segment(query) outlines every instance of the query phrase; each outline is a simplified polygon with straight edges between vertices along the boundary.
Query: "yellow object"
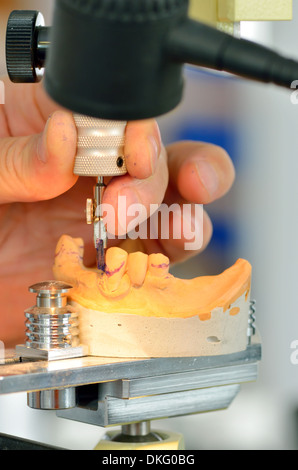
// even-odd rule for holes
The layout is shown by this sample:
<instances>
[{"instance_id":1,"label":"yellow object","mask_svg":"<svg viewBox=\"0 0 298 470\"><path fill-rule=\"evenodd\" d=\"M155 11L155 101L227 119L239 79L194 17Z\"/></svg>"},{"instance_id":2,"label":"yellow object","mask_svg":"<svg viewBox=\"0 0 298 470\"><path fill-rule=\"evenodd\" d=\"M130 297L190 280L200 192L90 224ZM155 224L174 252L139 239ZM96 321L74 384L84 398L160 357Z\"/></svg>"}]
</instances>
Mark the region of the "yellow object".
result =
<instances>
[{"instance_id":1,"label":"yellow object","mask_svg":"<svg viewBox=\"0 0 298 470\"><path fill-rule=\"evenodd\" d=\"M184 443L184 437L181 433L154 431L153 432L159 435L163 439L160 441L149 442L139 443L129 443L113 441L112 439L120 432L118 431L112 431L107 433L104 437L97 445L93 450L162 450L185 450Z\"/></svg>"},{"instance_id":2,"label":"yellow object","mask_svg":"<svg viewBox=\"0 0 298 470\"><path fill-rule=\"evenodd\" d=\"M218 0L190 0L189 16L193 19L207 24L232 35L235 33L234 22L227 20L223 21L219 21L218 16Z\"/></svg>"},{"instance_id":3,"label":"yellow object","mask_svg":"<svg viewBox=\"0 0 298 470\"><path fill-rule=\"evenodd\" d=\"M214 25L222 29L224 24L229 24L241 21L263 21L286 20L291 20L293 16L293 0L190 0L190 7L189 14L191 18Z\"/></svg>"},{"instance_id":4,"label":"yellow object","mask_svg":"<svg viewBox=\"0 0 298 470\"><path fill-rule=\"evenodd\" d=\"M111 357L179 357L228 354L246 349L251 277L251 266L247 261L239 259L233 266L214 276L202 276L191 279L179 279L169 273L169 258L159 253L151 254L146 258L127 252L119 247L111 247L107 250L105 259L106 263L104 272L83 266L84 246L83 240L64 235L60 239L57 246L53 271L55 278L74 286L69 295L69 300L79 315L80 325L80 341L88 347L89 355ZM139 269L130 269L130 264L138 263ZM142 270L143 276L137 276Z\"/></svg>"},{"instance_id":5,"label":"yellow object","mask_svg":"<svg viewBox=\"0 0 298 470\"><path fill-rule=\"evenodd\" d=\"M190 5L189 16L194 19L204 22L212 24L216 24L218 20L217 9L217 4L218 0L190 0Z\"/></svg>"},{"instance_id":6,"label":"yellow object","mask_svg":"<svg viewBox=\"0 0 298 470\"><path fill-rule=\"evenodd\" d=\"M235 22L244 21L263 21L286 20L292 20L293 8L292 0L218 0L218 21L231 21Z\"/></svg>"}]
</instances>

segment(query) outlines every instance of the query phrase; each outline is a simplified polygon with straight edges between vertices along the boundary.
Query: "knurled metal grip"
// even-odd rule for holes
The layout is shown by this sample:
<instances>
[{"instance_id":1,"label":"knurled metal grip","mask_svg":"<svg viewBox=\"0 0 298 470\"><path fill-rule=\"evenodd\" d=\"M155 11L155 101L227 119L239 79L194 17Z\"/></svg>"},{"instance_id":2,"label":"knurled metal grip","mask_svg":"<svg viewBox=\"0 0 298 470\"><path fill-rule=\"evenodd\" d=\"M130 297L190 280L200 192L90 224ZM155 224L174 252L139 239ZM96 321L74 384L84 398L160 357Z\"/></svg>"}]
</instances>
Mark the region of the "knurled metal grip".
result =
<instances>
[{"instance_id":1,"label":"knurled metal grip","mask_svg":"<svg viewBox=\"0 0 298 470\"><path fill-rule=\"evenodd\" d=\"M127 122L121 121L114 121L106 120L75 114L74 117L78 132L77 153L75 161L74 174L81 176L119 176L127 173L124 151L125 139L125 131Z\"/></svg>"}]
</instances>

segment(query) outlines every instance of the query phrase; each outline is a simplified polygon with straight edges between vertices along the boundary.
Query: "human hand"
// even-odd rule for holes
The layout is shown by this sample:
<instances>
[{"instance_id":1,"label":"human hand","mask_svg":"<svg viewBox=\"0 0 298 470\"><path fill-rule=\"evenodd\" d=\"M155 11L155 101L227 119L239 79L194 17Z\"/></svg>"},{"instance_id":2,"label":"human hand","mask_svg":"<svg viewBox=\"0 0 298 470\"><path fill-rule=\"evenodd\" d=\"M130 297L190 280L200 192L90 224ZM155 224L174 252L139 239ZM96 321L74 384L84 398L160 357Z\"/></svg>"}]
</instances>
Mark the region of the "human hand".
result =
<instances>
[{"instance_id":1,"label":"human hand","mask_svg":"<svg viewBox=\"0 0 298 470\"><path fill-rule=\"evenodd\" d=\"M76 147L77 133L71 113L61 109L46 96L41 85L16 85L6 82L6 104L0 107L0 291L3 306L0 333L0 338L7 348L24 341L24 309L32 304L32 294L28 294L28 285L52 278L52 267L56 243L62 234L83 238L85 242L85 265L90 266L95 263L92 227L86 225L84 214L86 198L92 195L94 178L78 178L72 174ZM125 153L127 157L128 174L111 180L105 193L104 202L112 204L117 210L118 195L127 195L127 206L134 201L134 197L148 209L150 204L167 204L188 202L194 204L207 204L227 193L235 177L233 166L226 152L215 146L190 142L174 144L165 149L161 142L158 126L154 120L129 123L127 127ZM173 262L181 261L197 253L184 251L184 240L143 240L130 247L148 252L162 252ZM209 217L204 213L204 241L202 249L208 244L213 229ZM125 247L126 241L119 241Z\"/></svg>"}]
</instances>

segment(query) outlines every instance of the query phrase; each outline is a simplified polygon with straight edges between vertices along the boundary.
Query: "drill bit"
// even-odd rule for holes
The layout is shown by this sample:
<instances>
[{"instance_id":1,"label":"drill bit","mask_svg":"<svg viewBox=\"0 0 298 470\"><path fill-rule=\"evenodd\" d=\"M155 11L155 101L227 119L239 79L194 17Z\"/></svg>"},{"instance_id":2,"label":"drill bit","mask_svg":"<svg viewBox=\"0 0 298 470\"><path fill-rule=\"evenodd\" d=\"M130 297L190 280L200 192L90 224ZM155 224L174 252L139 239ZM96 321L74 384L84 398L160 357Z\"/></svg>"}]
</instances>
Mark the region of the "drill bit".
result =
<instances>
[{"instance_id":1,"label":"drill bit","mask_svg":"<svg viewBox=\"0 0 298 470\"><path fill-rule=\"evenodd\" d=\"M94 243L96 252L97 269L104 271L105 269L105 251L107 247L107 234L105 226L103 222L102 205L103 195L105 188L103 177L98 177L98 181L95 187L94 196L95 209L94 220Z\"/></svg>"},{"instance_id":2,"label":"drill bit","mask_svg":"<svg viewBox=\"0 0 298 470\"><path fill-rule=\"evenodd\" d=\"M105 270L105 253L107 246L107 240L106 231L102 221L99 221L94 223L94 242L96 250L96 259L97 269L103 271Z\"/></svg>"},{"instance_id":3,"label":"drill bit","mask_svg":"<svg viewBox=\"0 0 298 470\"><path fill-rule=\"evenodd\" d=\"M104 177L111 177L125 175L127 171L124 153L126 121L118 121L104 120L78 114L74 114L74 118L78 133L77 152L74 169L74 174L79 176L96 177L97 183L94 189L93 197L87 199L86 210L86 221L88 225L94 225L94 244L96 252L96 258L97 268L101 271L105 271L105 251L107 247L107 238L108 234L103 221L102 204L104 192L106 187L104 183Z\"/></svg>"},{"instance_id":4,"label":"drill bit","mask_svg":"<svg viewBox=\"0 0 298 470\"><path fill-rule=\"evenodd\" d=\"M103 271L105 270L105 251L104 244L103 240L99 239L98 239L96 243L96 253L97 265L97 269Z\"/></svg>"}]
</instances>

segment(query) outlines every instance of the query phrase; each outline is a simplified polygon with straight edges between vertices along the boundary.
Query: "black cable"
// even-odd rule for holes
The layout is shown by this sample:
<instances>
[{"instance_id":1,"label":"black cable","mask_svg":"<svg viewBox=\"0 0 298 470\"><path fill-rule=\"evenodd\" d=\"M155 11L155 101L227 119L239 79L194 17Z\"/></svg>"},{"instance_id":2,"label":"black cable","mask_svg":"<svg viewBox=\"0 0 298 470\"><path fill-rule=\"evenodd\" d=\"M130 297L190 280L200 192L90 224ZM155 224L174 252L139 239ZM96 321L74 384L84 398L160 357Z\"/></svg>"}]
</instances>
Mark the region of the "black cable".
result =
<instances>
[{"instance_id":1,"label":"black cable","mask_svg":"<svg viewBox=\"0 0 298 470\"><path fill-rule=\"evenodd\" d=\"M271 82L280 86L290 88L291 84L294 80L298 80L298 62L283 57L277 53L263 46L247 40L239 39L201 23L188 19L175 28L169 35L167 43L167 51L173 59L179 62L183 61L187 63L205 67L220 71L224 71L247 78L267 83Z\"/></svg>"}]
</instances>

